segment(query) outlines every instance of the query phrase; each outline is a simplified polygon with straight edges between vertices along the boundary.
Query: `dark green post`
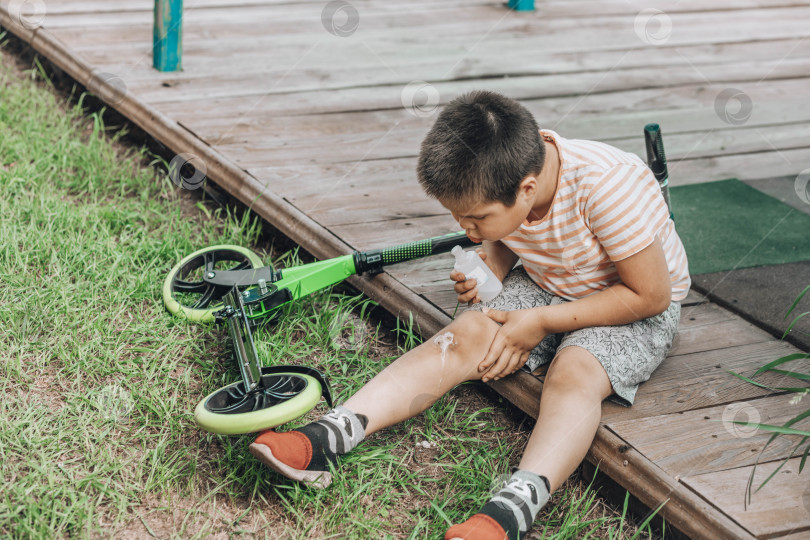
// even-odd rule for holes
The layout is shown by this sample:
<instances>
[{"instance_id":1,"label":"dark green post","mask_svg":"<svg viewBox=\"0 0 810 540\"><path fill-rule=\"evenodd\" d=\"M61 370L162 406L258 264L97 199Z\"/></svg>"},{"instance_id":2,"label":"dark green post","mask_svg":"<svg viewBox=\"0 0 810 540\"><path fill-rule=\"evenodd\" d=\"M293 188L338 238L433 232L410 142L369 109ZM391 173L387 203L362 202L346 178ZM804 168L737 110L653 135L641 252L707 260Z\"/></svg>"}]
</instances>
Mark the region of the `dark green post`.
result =
<instances>
[{"instance_id":1,"label":"dark green post","mask_svg":"<svg viewBox=\"0 0 810 540\"><path fill-rule=\"evenodd\" d=\"M646 148L648 165L657 180L666 204L670 212L670 218L674 220L674 215L670 200L668 184L668 170L667 161L664 149L662 135L660 127L657 123L649 123L644 128L645 144Z\"/></svg>"},{"instance_id":2,"label":"dark green post","mask_svg":"<svg viewBox=\"0 0 810 540\"><path fill-rule=\"evenodd\" d=\"M517 11L530 11L534 10L534 0L508 0L508 8Z\"/></svg>"},{"instance_id":3,"label":"dark green post","mask_svg":"<svg viewBox=\"0 0 810 540\"><path fill-rule=\"evenodd\" d=\"M177 71L182 69L182 0L155 0L153 36L153 64L156 69L162 72Z\"/></svg>"}]
</instances>

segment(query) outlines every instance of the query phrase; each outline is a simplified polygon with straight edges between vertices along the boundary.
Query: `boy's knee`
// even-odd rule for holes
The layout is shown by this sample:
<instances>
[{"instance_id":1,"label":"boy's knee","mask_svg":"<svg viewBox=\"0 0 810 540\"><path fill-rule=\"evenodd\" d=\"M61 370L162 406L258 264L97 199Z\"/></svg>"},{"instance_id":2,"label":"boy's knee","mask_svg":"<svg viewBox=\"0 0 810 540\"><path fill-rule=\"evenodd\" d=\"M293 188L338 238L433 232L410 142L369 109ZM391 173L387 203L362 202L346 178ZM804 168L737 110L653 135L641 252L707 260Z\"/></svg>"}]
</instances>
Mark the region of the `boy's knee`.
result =
<instances>
[{"instance_id":1,"label":"boy's knee","mask_svg":"<svg viewBox=\"0 0 810 540\"><path fill-rule=\"evenodd\" d=\"M465 311L445 329L454 333L460 347L478 350L484 346L488 349L498 329L498 324L482 313L478 311Z\"/></svg>"},{"instance_id":2,"label":"boy's knee","mask_svg":"<svg viewBox=\"0 0 810 540\"><path fill-rule=\"evenodd\" d=\"M581 391L589 396L598 395L603 399L607 398L612 392L612 386L604 368L598 360L588 351L579 347L567 347L560 351L551 363L545 378L545 384L558 388L568 388Z\"/></svg>"},{"instance_id":3,"label":"boy's knee","mask_svg":"<svg viewBox=\"0 0 810 540\"><path fill-rule=\"evenodd\" d=\"M468 311L463 313L432 339L434 343L441 348L443 343L447 344L447 356L449 359L451 351L454 360L465 366L472 366L476 368L487 352L498 329L498 324L482 313L477 311Z\"/></svg>"}]
</instances>

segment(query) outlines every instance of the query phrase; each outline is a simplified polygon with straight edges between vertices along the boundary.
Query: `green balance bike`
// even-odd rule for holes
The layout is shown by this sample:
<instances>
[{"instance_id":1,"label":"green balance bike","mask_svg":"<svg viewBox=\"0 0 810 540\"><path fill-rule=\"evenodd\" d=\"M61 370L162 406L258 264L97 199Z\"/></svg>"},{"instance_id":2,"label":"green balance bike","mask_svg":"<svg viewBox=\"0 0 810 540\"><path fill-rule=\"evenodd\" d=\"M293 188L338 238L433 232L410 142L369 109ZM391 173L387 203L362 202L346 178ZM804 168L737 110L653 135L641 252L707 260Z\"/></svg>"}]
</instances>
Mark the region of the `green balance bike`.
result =
<instances>
[{"instance_id":1,"label":"green balance bike","mask_svg":"<svg viewBox=\"0 0 810 540\"><path fill-rule=\"evenodd\" d=\"M242 380L221 388L206 396L196 407L194 417L197 424L205 430L220 434L241 434L257 432L283 424L308 412L324 397L329 407L333 407L330 387L326 376L317 369L293 365L261 366L253 339L253 331L261 321L277 319L282 306L335 284L353 275L381 273L385 266L450 251L454 245L469 247L473 245L463 231L387 248L349 254L331 259L279 270L264 265L255 253L242 247L230 245L213 246L191 253L174 266L164 281L162 293L165 306L171 313L195 322L214 322L227 325Z\"/></svg>"}]
</instances>

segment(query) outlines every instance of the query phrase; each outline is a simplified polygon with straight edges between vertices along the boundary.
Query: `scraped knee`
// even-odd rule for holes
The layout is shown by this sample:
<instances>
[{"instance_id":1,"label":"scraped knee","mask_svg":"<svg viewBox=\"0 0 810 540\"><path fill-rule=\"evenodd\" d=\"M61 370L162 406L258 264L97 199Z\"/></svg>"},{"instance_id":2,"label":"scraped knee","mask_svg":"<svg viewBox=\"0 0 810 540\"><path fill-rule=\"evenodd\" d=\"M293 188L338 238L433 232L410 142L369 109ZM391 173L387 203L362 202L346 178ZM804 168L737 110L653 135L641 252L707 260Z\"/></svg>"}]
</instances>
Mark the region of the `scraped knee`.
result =
<instances>
[{"instance_id":1,"label":"scraped knee","mask_svg":"<svg viewBox=\"0 0 810 540\"><path fill-rule=\"evenodd\" d=\"M477 367L484 358L499 327L498 324L482 313L477 311L468 311L463 313L444 329L437 334L432 339L433 344L438 348L444 360L456 362L459 367L469 372L469 378L481 378L477 371Z\"/></svg>"}]
</instances>

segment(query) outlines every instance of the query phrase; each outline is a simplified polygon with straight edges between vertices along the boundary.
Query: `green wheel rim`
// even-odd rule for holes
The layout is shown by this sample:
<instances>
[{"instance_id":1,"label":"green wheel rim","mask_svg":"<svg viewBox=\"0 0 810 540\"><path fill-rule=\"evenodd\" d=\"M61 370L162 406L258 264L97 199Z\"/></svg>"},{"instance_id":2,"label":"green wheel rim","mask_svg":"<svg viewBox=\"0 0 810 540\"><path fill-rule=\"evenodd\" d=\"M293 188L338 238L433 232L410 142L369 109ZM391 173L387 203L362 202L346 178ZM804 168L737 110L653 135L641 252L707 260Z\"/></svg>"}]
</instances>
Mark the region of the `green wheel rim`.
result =
<instances>
[{"instance_id":1,"label":"green wheel rim","mask_svg":"<svg viewBox=\"0 0 810 540\"><path fill-rule=\"evenodd\" d=\"M294 379L296 388L286 388L291 391L289 398L284 398L281 402L268 407L248 412L224 413L212 411L211 403L234 391L241 394L242 381L223 387L205 397L197 406L194 413L195 422L206 431L226 435L253 433L278 426L303 415L315 407L322 395L321 385L314 377L298 373L278 373L269 377L275 381L284 384L285 378Z\"/></svg>"},{"instance_id":2,"label":"green wheel rim","mask_svg":"<svg viewBox=\"0 0 810 540\"><path fill-rule=\"evenodd\" d=\"M184 258L174 266L165 279L163 284L162 293L164 304L169 312L175 315L183 317L193 322L214 322L213 313L222 307L221 299L217 299L205 307L199 308L182 304L178 299L173 288L174 280L181 272L185 268L196 259L208 256L212 256L219 262L231 261L240 263L242 268L259 268L263 266L262 260L252 251L244 247L232 245L219 245L208 247L197 251Z\"/></svg>"}]
</instances>

